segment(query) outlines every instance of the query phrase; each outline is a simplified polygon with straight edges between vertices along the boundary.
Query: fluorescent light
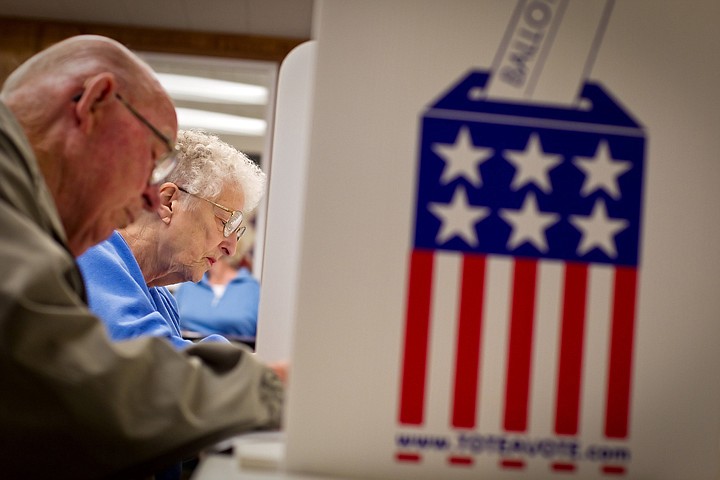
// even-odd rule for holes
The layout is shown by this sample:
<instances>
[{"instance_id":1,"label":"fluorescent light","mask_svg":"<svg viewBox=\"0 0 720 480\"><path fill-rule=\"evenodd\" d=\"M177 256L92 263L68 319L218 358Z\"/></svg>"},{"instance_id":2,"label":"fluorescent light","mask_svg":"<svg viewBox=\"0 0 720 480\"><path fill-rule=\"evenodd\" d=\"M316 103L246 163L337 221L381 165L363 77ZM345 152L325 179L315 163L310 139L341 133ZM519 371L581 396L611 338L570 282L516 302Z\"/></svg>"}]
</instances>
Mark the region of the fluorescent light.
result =
<instances>
[{"instance_id":1,"label":"fluorescent light","mask_svg":"<svg viewBox=\"0 0 720 480\"><path fill-rule=\"evenodd\" d=\"M264 105L268 103L268 89L264 87L236 82L192 76L161 73L156 73L158 80L173 99L214 103Z\"/></svg>"},{"instance_id":2,"label":"fluorescent light","mask_svg":"<svg viewBox=\"0 0 720 480\"><path fill-rule=\"evenodd\" d=\"M266 128L266 121L252 118L193 109L183 108L176 108L178 120L179 128L187 129L196 128L220 134L255 136L261 136L265 134Z\"/></svg>"}]
</instances>

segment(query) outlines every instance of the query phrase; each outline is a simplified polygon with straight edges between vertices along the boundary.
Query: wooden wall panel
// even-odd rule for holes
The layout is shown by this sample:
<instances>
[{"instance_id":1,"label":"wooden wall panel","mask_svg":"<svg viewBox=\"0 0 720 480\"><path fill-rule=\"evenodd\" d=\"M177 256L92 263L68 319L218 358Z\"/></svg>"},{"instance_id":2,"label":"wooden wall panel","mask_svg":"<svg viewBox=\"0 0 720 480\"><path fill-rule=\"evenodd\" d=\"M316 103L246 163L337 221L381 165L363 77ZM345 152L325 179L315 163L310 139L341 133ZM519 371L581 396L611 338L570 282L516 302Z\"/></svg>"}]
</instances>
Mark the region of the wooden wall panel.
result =
<instances>
[{"instance_id":1,"label":"wooden wall panel","mask_svg":"<svg viewBox=\"0 0 720 480\"><path fill-rule=\"evenodd\" d=\"M131 49L139 51L182 54L280 62L294 47L307 40L303 38L290 38L160 29L49 21L6 17L0 16L0 82L4 80L17 66L35 53L50 45L70 36L81 34L97 34L114 38Z\"/></svg>"}]
</instances>

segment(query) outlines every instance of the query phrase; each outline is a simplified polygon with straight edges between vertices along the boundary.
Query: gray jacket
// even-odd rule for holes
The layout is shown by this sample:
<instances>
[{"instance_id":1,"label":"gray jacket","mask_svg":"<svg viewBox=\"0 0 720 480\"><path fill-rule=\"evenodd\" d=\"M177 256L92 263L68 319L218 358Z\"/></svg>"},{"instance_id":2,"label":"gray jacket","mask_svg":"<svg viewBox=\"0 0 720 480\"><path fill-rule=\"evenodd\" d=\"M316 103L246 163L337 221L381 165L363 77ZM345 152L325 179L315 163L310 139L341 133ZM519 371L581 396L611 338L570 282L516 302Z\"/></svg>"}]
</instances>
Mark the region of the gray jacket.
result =
<instances>
[{"instance_id":1,"label":"gray jacket","mask_svg":"<svg viewBox=\"0 0 720 480\"><path fill-rule=\"evenodd\" d=\"M145 338L111 344L100 321L88 311L81 275L69 250L59 216L25 135L6 106L0 102L0 470L5 478L127 478L152 471L242 430L279 427L284 392L278 378L247 350L224 344L194 345L180 353L162 338Z\"/></svg>"}]
</instances>

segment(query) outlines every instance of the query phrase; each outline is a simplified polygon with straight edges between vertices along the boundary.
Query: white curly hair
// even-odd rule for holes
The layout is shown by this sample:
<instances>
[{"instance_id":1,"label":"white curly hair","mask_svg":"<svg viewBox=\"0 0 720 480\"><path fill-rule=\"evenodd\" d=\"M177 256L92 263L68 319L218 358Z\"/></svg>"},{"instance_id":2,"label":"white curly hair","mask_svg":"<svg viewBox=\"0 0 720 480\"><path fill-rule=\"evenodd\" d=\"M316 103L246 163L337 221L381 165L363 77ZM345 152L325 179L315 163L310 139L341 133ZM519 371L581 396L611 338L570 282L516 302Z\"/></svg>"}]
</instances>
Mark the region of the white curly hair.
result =
<instances>
[{"instance_id":1,"label":"white curly hair","mask_svg":"<svg viewBox=\"0 0 720 480\"><path fill-rule=\"evenodd\" d=\"M244 205L243 212L246 216L256 208L265 192L266 182L266 175L255 163L244 154L212 134L198 130L179 130L176 142L180 150L177 166L166 180L176 184L191 193L210 200L216 201L224 188L240 189L244 195Z\"/></svg>"}]
</instances>

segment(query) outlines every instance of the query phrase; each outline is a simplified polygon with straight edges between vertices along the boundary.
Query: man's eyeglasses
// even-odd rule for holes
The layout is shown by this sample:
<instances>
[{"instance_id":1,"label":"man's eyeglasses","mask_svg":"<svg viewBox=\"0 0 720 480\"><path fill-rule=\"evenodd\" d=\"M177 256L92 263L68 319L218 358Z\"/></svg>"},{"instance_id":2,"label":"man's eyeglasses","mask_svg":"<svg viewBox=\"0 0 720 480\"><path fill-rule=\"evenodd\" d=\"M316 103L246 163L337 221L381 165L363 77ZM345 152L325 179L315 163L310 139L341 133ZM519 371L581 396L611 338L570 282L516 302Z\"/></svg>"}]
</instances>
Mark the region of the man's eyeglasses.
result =
<instances>
[{"instance_id":1,"label":"man's eyeglasses","mask_svg":"<svg viewBox=\"0 0 720 480\"><path fill-rule=\"evenodd\" d=\"M177 159L179 152L179 148L166 136L153 125L143 116L128 102L120 95L116 93L116 98L127 108L129 112L152 132L160 141L164 143L169 151L155 161L155 166L151 174L149 182L152 186L158 184L165 180L173 170L177 164ZM83 94L81 93L72 98L73 102L78 102Z\"/></svg>"},{"instance_id":2,"label":"man's eyeglasses","mask_svg":"<svg viewBox=\"0 0 720 480\"><path fill-rule=\"evenodd\" d=\"M143 116L128 102L119 94L116 93L116 98L144 125L151 130L154 135L166 145L168 152L154 161L156 162L150 178L150 184L154 185L163 182L173 170L177 164L177 160L179 149L173 142L153 125Z\"/></svg>"},{"instance_id":3,"label":"man's eyeglasses","mask_svg":"<svg viewBox=\"0 0 720 480\"><path fill-rule=\"evenodd\" d=\"M198 195L192 193L179 186L178 189L183 192L203 200L224 211L231 214L227 221L218 216L221 220L224 226L223 233L226 238L230 237L235 232L238 240L242 237L246 230L245 226L241 225L243 221L243 213L240 211L235 211Z\"/></svg>"}]
</instances>

